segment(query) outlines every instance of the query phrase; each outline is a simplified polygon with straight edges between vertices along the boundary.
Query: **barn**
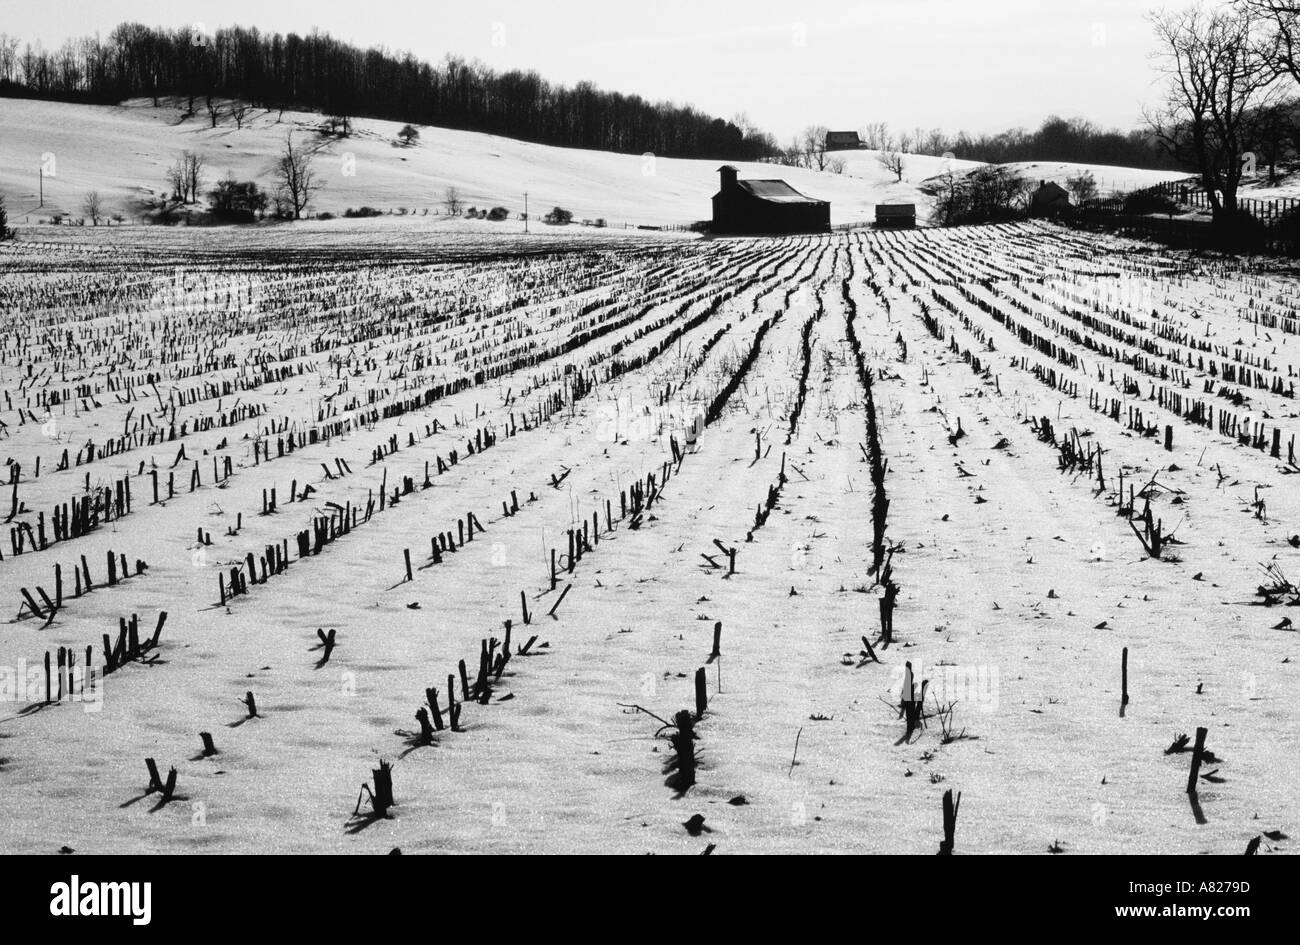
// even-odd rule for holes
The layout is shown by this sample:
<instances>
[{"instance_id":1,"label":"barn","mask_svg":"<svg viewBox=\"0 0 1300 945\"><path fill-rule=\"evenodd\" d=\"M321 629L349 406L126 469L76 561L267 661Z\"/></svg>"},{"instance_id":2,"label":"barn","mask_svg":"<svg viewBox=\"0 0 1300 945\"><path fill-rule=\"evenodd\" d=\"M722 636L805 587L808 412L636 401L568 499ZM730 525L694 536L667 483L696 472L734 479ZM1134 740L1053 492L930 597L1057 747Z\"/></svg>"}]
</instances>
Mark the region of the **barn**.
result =
<instances>
[{"instance_id":1,"label":"barn","mask_svg":"<svg viewBox=\"0 0 1300 945\"><path fill-rule=\"evenodd\" d=\"M914 204L877 204L875 210L875 226L879 228L911 228L916 226L916 208Z\"/></svg>"},{"instance_id":2,"label":"barn","mask_svg":"<svg viewBox=\"0 0 1300 945\"><path fill-rule=\"evenodd\" d=\"M824 151L852 150L865 149L864 145L856 131L826 131L824 146Z\"/></svg>"},{"instance_id":3,"label":"barn","mask_svg":"<svg viewBox=\"0 0 1300 945\"><path fill-rule=\"evenodd\" d=\"M830 202L806 197L782 180L738 180L738 170L733 166L725 165L719 168L721 189L712 197L713 211L712 232L723 234L777 234L830 232Z\"/></svg>"}]
</instances>

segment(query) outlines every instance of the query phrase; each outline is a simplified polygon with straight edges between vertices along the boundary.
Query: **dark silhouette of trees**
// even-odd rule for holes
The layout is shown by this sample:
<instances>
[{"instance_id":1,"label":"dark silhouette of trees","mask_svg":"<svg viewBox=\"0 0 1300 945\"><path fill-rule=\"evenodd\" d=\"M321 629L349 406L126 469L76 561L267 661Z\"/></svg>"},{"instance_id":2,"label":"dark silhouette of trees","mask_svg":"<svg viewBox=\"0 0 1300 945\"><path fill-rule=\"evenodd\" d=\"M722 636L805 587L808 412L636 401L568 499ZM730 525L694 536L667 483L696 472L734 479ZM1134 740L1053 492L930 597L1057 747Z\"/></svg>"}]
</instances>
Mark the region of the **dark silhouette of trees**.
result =
<instances>
[{"instance_id":1,"label":"dark silhouette of trees","mask_svg":"<svg viewBox=\"0 0 1300 945\"><path fill-rule=\"evenodd\" d=\"M773 140L737 115L740 124L703 114L692 107L647 101L639 96L599 89L588 81L571 87L551 83L532 71L499 71L451 55L436 65L377 48L363 49L314 30L309 35L269 33L242 27L224 28L202 37L187 29L165 29L123 22L106 37L70 40L53 52L0 35L0 94L109 104L141 96L160 106L164 98L179 97L193 116L196 103L242 102L267 110L303 109L337 117L346 130L347 119L361 116L492 133L554 145L669 156L759 161L775 152ZM220 117L209 108L208 123Z\"/></svg>"},{"instance_id":2,"label":"dark silhouette of trees","mask_svg":"<svg viewBox=\"0 0 1300 945\"><path fill-rule=\"evenodd\" d=\"M992 163L1005 163L1027 161L1055 161L1143 168L1177 170L1188 169L1176 158L1161 149L1155 136L1146 128L1126 132L1102 129L1081 118L1067 119L1050 115L1035 132L1020 128L972 137L965 132L949 135L940 129L918 130L908 136L912 153L940 156L951 154L959 159Z\"/></svg>"}]
</instances>

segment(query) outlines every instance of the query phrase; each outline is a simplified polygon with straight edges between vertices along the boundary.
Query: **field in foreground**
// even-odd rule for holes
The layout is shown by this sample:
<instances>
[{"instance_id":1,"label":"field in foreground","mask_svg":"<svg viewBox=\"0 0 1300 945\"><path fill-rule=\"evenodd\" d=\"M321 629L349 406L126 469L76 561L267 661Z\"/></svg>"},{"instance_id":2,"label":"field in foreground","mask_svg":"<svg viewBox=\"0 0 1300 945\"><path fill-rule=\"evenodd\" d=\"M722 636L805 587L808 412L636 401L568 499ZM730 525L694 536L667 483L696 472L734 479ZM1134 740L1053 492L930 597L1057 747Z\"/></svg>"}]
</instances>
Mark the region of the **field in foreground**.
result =
<instances>
[{"instance_id":1,"label":"field in foreground","mask_svg":"<svg viewBox=\"0 0 1300 945\"><path fill-rule=\"evenodd\" d=\"M17 244L0 249L4 347L0 424L10 492L0 571L7 610L0 632L0 848L12 852L384 852L790 852L934 852L943 836L941 796L961 791L956 853L1239 853L1258 835L1264 851L1289 851L1297 806L1297 531L1295 376L1300 288L1292 275L1030 225L753 241L618 240L414 246L401 253L314 253L221 245L222 232L115 252ZM381 759L393 766L391 818L352 816ZM685 784L675 713L695 710L700 669L708 704L694 726L695 784ZM1198 793L1186 793L1191 751L1167 751L1199 727L1208 729ZM924 692L920 724L909 734L899 701ZM150 791L146 757L176 784ZM896 599L890 635L882 632L882 598ZM1121 659L1127 647L1129 704L1121 705Z\"/></svg>"}]
</instances>

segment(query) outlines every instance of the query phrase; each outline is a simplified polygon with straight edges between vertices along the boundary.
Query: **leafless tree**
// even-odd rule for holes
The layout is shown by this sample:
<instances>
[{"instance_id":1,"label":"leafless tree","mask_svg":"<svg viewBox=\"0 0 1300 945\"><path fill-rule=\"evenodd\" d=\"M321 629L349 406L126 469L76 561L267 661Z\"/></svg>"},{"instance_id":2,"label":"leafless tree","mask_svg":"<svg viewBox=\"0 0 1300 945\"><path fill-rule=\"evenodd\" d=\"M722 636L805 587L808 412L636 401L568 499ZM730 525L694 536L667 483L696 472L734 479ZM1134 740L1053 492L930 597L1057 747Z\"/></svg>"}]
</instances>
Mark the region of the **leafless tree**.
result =
<instances>
[{"instance_id":1,"label":"leafless tree","mask_svg":"<svg viewBox=\"0 0 1300 945\"><path fill-rule=\"evenodd\" d=\"M185 180L182 162L178 159L176 163L170 166L166 173L166 183L169 189L172 199L184 201L185 191Z\"/></svg>"},{"instance_id":2,"label":"leafless tree","mask_svg":"<svg viewBox=\"0 0 1300 945\"><path fill-rule=\"evenodd\" d=\"M1161 10L1150 17L1160 44L1155 56L1164 77L1163 102L1145 116L1153 134L1169 154L1197 171L1207 195L1216 225L1227 225L1235 219L1236 197L1243 174L1243 160L1251 145L1252 116L1274 99L1276 74L1258 40L1260 21L1255 11L1245 6L1208 9L1199 4L1178 10Z\"/></svg>"},{"instance_id":3,"label":"leafless tree","mask_svg":"<svg viewBox=\"0 0 1300 945\"><path fill-rule=\"evenodd\" d=\"M933 156L941 156L946 152L950 150L948 136L940 129L932 129L925 134L924 142L918 149L923 153Z\"/></svg>"},{"instance_id":4,"label":"leafless tree","mask_svg":"<svg viewBox=\"0 0 1300 945\"><path fill-rule=\"evenodd\" d=\"M794 167L808 167L809 163L803 145L798 137L792 139L790 145L782 151L781 159L781 163Z\"/></svg>"},{"instance_id":5,"label":"leafless tree","mask_svg":"<svg viewBox=\"0 0 1300 945\"><path fill-rule=\"evenodd\" d=\"M198 203L199 195L202 184L203 174L206 162L202 155L187 151L183 153L184 174L188 203Z\"/></svg>"},{"instance_id":6,"label":"leafless tree","mask_svg":"<svg viewBox=\"0 0 1300 945\"><path fill-rule=\"evenodd\" d=\"M891 149L882 151L878 157L878 161L881 167L887 171L894 174L897 181L901 182L904 171L904 157L899 151Z\"/></svg>"},{"instance_id":7,"label":"leafless tree","mask_svg":"<svg viewBox=\"0 0 1300 945\"><path fill-rule=\"evenodd\" d=\"M284 214L298 220L322 185L317 179L313 165L314 153L304 147L295 145L291 131L285 141L284 147L274 166L274 173L278 184L277 195L280 199Z\"/></svg>"},{"instance_id":8,"label":"leafless tree","mask_svg":"<svg viewBox=\"0 0 1300 945\"><path fill-rule=\"evenodd\" d=\"M100 218L104 215L102 200L98 191L90 191L84 197L82 203L82 210L85 216L91 218L93 226L97 226Z\"/></svg>"},{"instance_id":9,"label":"leafless tree","mask_svg":"<svg viewBox=\"0 0 1300 945\"><path fill-rule=\"evenodd\" d=\"M1276 76L1289 76L1300 84L1300 3L1295 0L1237 0L1238 7L1253 18L1256 29L1257 49Z\"/></svg>"},{"instance_id":10,"label":"leafless tree","mask_svg":"<svg viewBox=\"0 0 1300 945\"><path fill-rule=\"evenodd\" d=\"M187 150L182 152L175 162L167 171L167 181L172 190L173 198L188 204L198 202L206 161L202 156Z\"/></svg>"},{"instance_id":11,"label":"leafless tree","mask_svg":"<svg viewBox=\"0 0 1300 945\"><path fill-rule=\"evenodd\" d=\"M243 123L253 111L253 107L246 103L236 102L231 105L230 111L231 115L235 122L237 129L242 129Z\"/></svg>"},{"instance_id":12,"label":"leafless tree","mask_svg":"<svg viewBox=\"0 0 1300 945\"><path fill-rule=\"evenodd\" d=\"M455 186L446 188L443 200L443 203L449 215L454 216L458 215L461 211L463 202L458 190Z\"/></svg>"},{"instance_id":13,"label":"leafless tree","mask_svg":"<svg viewBox=\"0 0 1300 945\"><path fill-rule=\"evenodd\" d=\"M819 171L825 170L827 161L826 140L828 129L823 126L809 126L801 133L800 143L805 156L806 166Z\"/></svg>"},{"instance_id":14,"label":"leafless tree","mask_svg":"<svg viewBox=\"0 0 1300 945\"><path fill-rule=\"evenodd\" d=\"M1066 189L1074 199L1076 206L1097 196L1098 189L1094 175L1089 171L1084 171L1070 177L1066 181Z\"/></svg>"},{"instance_id":15,"label":"leafless tree","mask_svg":"<svg viewBox=\"0 0 1300 945\"><path fill-rule=\"evenodd\" d=\"M860 136L867 148L873 150L887 150L890 146L890 135L887 122L875 122L865 126Z\"/></svg>"},{"instance_id":16,"label":"leafless tree","mask_svg":"<svg viewBox=\"0 0 1300 945\"><path fill-rule=\"evenodd\" d=\"M210 93L205 96L204 103L210 122L210 127L216 129L220 115L220 103L214 95Z\"/></svg>"},{"instance_id":17,"label":"leafless tree","mask_svg":"<svg viewBox=\"0 0 1300 945\"><path fill-rule=\"evenodd\" d=\"M832 157L827 160L826 165L826 170L832 173L841 175L845 173L846 165L844 159L837 157Z\"/></svg>"}]
</instances>

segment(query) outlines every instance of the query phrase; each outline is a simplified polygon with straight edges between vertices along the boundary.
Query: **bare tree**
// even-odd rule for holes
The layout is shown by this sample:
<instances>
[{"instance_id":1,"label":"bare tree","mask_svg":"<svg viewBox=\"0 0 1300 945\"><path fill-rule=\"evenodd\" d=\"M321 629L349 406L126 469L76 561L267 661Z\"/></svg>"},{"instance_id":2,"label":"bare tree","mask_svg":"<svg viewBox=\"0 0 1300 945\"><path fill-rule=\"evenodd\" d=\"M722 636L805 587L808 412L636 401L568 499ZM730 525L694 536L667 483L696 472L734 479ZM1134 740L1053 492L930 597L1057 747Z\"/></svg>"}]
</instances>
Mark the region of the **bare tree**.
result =
<instances>
[{"instance_id":1,"label":"bare tree","mask_svg":"<svg viewBox=\"0 0 1300 945\"><path fill-rule=\"evenodd\" d=\"M923 144L919 149L924 153L933 156L941 156L946 152L950 150L947 135L940 129L935 128L926 133Z\"/></svg>"},{"instance_id":2,"label":"bare tree","mask_svg":"<svg viewBox=\"0 0 1300 945\"><path fill-rule=\"evenodd\" d=\"M185 178L183 163L179 159L167 169L165 180L172 199L183 201L185 192Z\"/></svg>"},{"instance_id":3,"label":"bare tree","mask_svg":"<svg viewBox=\"0 0 1300 945\"><path fill-rule=\"evenodd\" d=\"M453 186L447 188L444 195L443 203L449 215L455 216L460 214L462 207L462 199L457 188Z\"/></svg>"},{"instance_id":4,"label":"bare tree","mask_svg":"<svg viewBox=\"0 0 1300 945\"><path fill-rule=\"evenodd\" d=\"M199 154L187 150L182 152L173 165L168 169L166 179L175 199L187 204L197 202L202 183L204 169L206 165L205 159Z\"/></svg>"},{"instance_id":5,"label":"bare tree","mask_svg":"<svg viewBox=\"0 0 1300 945\"><path fill-rule=\"evenodd\" d=\"M889 172L894 174L897 181L901 182L904 171L904 159L902 154L898 151L891 148L880 153L878 160L880 166Z\"/></svg>"},{"instance_id":6,"label":"bare tree","mask_svg":"<svg viewBox=\"0 0 1300 945\"><path fill-rule=\"evenodd\" d=\"M1273 101L1275 73L1258 41L1260 20L1248 6L1207 9L1199 4L1182 9L1161 11L1150 16L1161 47L1154 55L1165 78L1163 103L1145 116L1152 132L1167 153L1196 170L1207 195L1216 225L1229 225L1235 220L1236 196L1243 174L1243 160L1249 149L1253 114Z\"/></svg>"},{"instance_id":7,"label":"bare tree","mask_svg":"<svg viewBox=\"0 0 1300 945\"><path fill-rule=\"evenodd\" d=\"M950 169L922 185L922 191L934 197L932 217L932 222L939 226L950 226L956 222L961 209L961 188L958 178Z\"/></svg>"},{"instance_id":8,"label":"bare tree","mask_svg":"<svg viewBox=\"0 0 1300 945\"><path fill-rule=\"evenodd\" d=\"M861 139L869 150L887 150L890 146L890 136L887 122L877 122L866 125L861 134Z\"/></svg>"},{"instance_id":9,"label":"bare tree","mask_svg":"<svg viewBox=\"0 0 1300 945\"><path fill-rule=\"evenodd\" d=\"M183 153L184 176L187 198L186 203L198 203L203 178L203 172L206 165L205 159L201 155L187 151Z\"/></svg>"},{"instance_id":10,"label":"bare tree","mask_svg":"<svg viewBox=\"0 0 1300 945\"><path fill-rule=\"evenodd\" d=\"M242 129L244 123L253 110L252 106L246 103L236 102L231 105L230 112L232 117L235 121L237 129Z\"/></svg>"},{"instance_id":11,"label":"bare tree","mask_svg":"<svg viewBox=\"0 0 1300 945\"><path fill-rule=\"evenodd\" d=\"M90 191L84 197L82 203L82 210L86 217L90 217L93 226L97 226L100 218L104 215L102 200L98 191Z\"/></svg>"},{"instance_id":12,"label":"bare tree","mask_svg":"<svg viewBox=\"0 0 1300 945\"><path fill-rule=\"evenodd\" d=\"M291 131L286 138L284 148L276 162L274 170L278 185L277 197L279 197L285 214L291 214L294 220L301 219L302 213L308 206L313 196L322 186L317 180L313 166L313 153L305 148L294 144Z\"/></svg>"},{"instance_id":13,"label":"bare tree","mask_svg":"<svg viewBox=\"0 0 1300 945\"><path fill-rule=\"evenodd\" d=\"M1237 0L1238 6L1254 18L1258 50L1276 76L1289 76L1300 84L1300 3L1295 0Z\"/></svg>"},{"instance_id":14,"label":"bare tree","mask_svg":"<svg viewBox=\"0 0 1300 945\"><path fill-rule=\"evenodd\" d=\"M820 171L825 170L827 161L826 140L828 129L823 126L808 126L801 134L800 143L802 147L807 167Z\"/></svg>"},{"instance_id":15,"label":"bare tree","mask_svg":"<svg viewBox=\"0 0 1300 945\"><path fill-rule=\"evenodd\" d=\"M1096 197L1098 189L1094 175L1089 171L1084 171L1070 177L1066 181L1066 189L1074 199L1076 205L1080 205L1086 201Z\"/></svg>"},{"instance_id":16,"label":"bare tree","mask_svg":"<svg viewBox=\"0 0 1300 945\"><path fill-rule=\"evenodd\" d=\"M403 146L411 146L420 138L420 131L410 124L406 124L398 131L397 136Z\"/></svg>"},{"instance_id":17,"label":"bare tree","mask_svg":"<svg viewBox=\"0 0 1300 945\"><path fill-rule=\"evenodd\" d=\"M217 127L220 114L220 105L214 94L209 93L205 97L204 101L205 109L209 117L211 129Z\"/></svg>"},{"instance_id":18,"label":"bare tree","mask_svg":"<svg viewBox=\"0 0 1300 945\"><path fill-rule=\"evenodd\" d=\"M809 167L809 161L803 145L798 137L791 139L791 144L781 152L781 163L794 167Z\"/></svg>"}]
</instances>

